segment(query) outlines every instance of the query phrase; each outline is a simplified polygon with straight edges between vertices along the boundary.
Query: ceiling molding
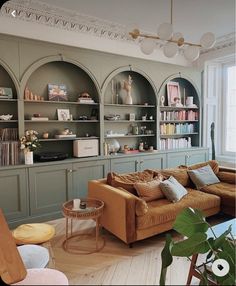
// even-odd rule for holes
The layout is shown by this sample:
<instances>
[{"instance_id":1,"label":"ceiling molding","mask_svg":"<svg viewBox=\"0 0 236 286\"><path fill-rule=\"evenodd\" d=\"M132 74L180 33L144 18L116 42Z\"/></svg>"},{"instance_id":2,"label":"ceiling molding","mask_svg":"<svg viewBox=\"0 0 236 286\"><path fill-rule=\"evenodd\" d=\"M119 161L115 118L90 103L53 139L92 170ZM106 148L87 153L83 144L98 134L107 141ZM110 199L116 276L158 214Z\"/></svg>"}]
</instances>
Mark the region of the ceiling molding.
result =
<instances>
[{"instance_id":1,"label":"ceiling molding","mask_svg":"<svg viewBox=\"0 0 236 286\"><path fill-rule=\"evenodd\" d=\"M83 14L70 10L60 8L56 6L47 4L38 0L12 0L5 3L2 8L1 13L4 16L12 18L12 12L15 10L17 20L21 20L49 26L54 28L76 32L107 39L125 42L131 44L138 45L138 41L129 38L126 34L126 27L123 25L91 16ZM215 46L211 49L202 49L200 54L205 54L212 51L218 50L235 45L235 33L231 33L231 34L218 38ZM157 43L157 47L161 45Z\"/></svg>"}]
</instances>

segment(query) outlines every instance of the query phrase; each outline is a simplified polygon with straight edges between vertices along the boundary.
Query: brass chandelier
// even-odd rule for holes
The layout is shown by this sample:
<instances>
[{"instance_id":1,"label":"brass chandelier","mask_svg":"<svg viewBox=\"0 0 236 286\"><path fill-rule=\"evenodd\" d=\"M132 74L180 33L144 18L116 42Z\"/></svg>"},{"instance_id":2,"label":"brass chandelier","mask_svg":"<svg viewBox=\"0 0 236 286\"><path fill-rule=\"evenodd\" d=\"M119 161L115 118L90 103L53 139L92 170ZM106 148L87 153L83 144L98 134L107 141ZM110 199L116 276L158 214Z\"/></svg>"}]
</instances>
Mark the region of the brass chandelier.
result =
<instances>
[{"instance_id":1,"label":"brass chandelier","mask_svg":"<svg viewBox=\"0 0 236 286\"><path fill-rule=\"evenodd\" d=\"M183 50L183 54L185 58L189 61L194 61L199 57L200 53L200 48L204 48L208 49L214 46L215 42L215 36L212 32L208 32L202 35L200 39L200 44L190 43L191 42L186 42L182 34L183 33L173 33L172 18L173 20L173 0L171 0L171 23L162 23L158 28L157 35L152 35L141 33L139 29L135 28L131 31L128 32L129 36L134 39L142 38L140 45L141 50L144 54L149 55L153 52L158 42L162 42L163 52L165 56L170 58L175 56L178 54L179 50Z\"/></svg>"}]
</instances>

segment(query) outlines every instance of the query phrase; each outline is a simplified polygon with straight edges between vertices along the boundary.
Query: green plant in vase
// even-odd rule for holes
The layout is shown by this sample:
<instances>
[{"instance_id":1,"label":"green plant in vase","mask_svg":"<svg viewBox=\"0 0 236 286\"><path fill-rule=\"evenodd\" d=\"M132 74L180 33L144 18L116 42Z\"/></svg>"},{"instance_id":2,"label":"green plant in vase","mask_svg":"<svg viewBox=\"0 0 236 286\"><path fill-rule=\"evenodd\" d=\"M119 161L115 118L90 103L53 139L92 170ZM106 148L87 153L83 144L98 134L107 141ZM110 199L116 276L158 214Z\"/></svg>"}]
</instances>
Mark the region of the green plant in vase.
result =
<instances>
[{"instance_id":1,"label":"green plant in vase","mask_svg":"<svg viewBox=\"0 0 236 286\"><path fill-rule=\"evenodd\" d=\"M173 256L182 257L187 257L190 261L193 254L205 254L205 261L199 266L194 265L201 276L200 285L209 285L209 280L214 280L219 285L235 285L235 263L236 257L235 244L235 240L231 232L232 228L231 226L227 229L220 236L216 236L213 229L206 221L204 216L201 211L197 210L198 209L187 208L180 213L177 217L174 224L173 229L187 238L183 240L176 242L173 241L171 236L168 233L166 237L166 242L161 254L162 261L162 265L160 279L160 285L165 285L167 268L172 264ZM226 275L221 277L214 274L209 268L217 259L223 259L227 261L229 265L229 271ZM210 232L213 235L209 235Z\"/></svg>"}]
</instances>

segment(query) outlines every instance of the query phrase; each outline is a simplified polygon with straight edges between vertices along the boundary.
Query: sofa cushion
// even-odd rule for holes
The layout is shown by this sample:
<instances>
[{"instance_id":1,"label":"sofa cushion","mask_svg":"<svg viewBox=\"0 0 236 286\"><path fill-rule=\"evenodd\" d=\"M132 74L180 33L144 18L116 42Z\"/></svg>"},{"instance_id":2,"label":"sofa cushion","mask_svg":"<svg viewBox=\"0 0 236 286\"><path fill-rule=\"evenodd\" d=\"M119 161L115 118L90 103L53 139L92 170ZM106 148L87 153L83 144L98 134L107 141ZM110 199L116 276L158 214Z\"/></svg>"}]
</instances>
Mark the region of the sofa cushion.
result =
<instances>
[{"instance_id":1,"label":"sofa cushion","mask_svg":"<svg viewBox=\"0 0 236 286\"><path fill-rule=\"evenodd\" d=\"M174 203L178 201L184 196L187 194L187 190L172 176L170 176L170 178L161 182L160 185L160 187L165 197L170 201Z\"/></svg>"},{"instance_id":2,"label":"sofa cushion","mask_svg":"<svg viewBox=\"0 0 236 286\"><path fill-rule=\"evenodd\" d=\"M137 182L145 182L153 180L154 172L150 170L145 170L142 172L138 172L126 174L120 174L113 172L108 173L107 178L107 184L108 184L114 187L121 187L125 189L131 193L137 195L137 193L134 187L134 184Z\"/></svg>"},{"instance_id":3,"label":"sofa cushion","mask_svg":"<svg viewBox=\"0 0 236 286\"><path fill-rule=\"evenodd\" d=\"M160 172L165 178L166 179L170 177L171 176L173 176L179 183L185 187L187 187L191 185L191 181L187 172L187 168L172 168L168 169L160 170Z\"/></svg>"},{"instance_id":4,"label":"sofa cushion","mask_svg":"<svg viewBox=\"0 0 236 286\"><path fill-rule=\"evenodd\" d=\"M205 186L200 190L206 193L213 194L219 196L221 199L221 204L231 206L235 208L235 202L236 196L235 185L234 185L227 183L222 182L213 185Z\"/></svg>"},{"instance_id":5,"label":"sofa cushion","mask_svg":"<svg viewBox=\"0 0 236 286\"><path fill-rule=\"evenodd\" d=\"M188 173L191 179L195 185L197 189L199 189L206 185L208 185L215 184L220 182L218 178L215 174L209 164L200 168L192 170L188 170Z\"/></svg>"},{"instance_id":6,"label":"sofa cushion","mask_svg":"<svg viewBox=\"0 0 236 286\"><path fill-rule=\"evenodd\" d=\"M151 227L168 222L169 221L174 221L178 213L179 213L185 208L189 207L196 208L202 210L207 210L213 208L219 208L220 204L220 198L217 196L188 188L187 189L188 194L179 201L174 204L170 202L166 199L162 199L153 201L147 203L148 207L148 211L145 215L137 217L136 220L136 229L143 229Z\"/></svg>"},{"instance_id":7,"label":"sofa cushion","mask_svg":"<svg viewBox=\"0 0 236 286\"><path fill-rule=\"evenodd\" d=\"M219 170L219 166L217 161L213 160L209 160L209 161L197 164L191 165L187 167L189 171L190 170L193 170L198 169L207 165L211 165L210 166L215 174L218 174Z\"/></svg>"},{"instance_id":8,"label":"sofa cushion","mask_svg":"<svg viewBox=\"0 0 236 286\"><path fill-rule=\"evenodd\" d=\"M162 178L158 179L155 179L151 181L147 182L138 182L134 184L134 186L137 192L138 196L147 202L152 201L156 199L164 198L164 196L161 190L160 186L161 180Z\"/></svg>"},{"instance_id":9,"label":"sofa cushion","mask_svg":"<svg viewBox=\"0 0 236 286\"><path fill-rule=\"evenodd\" d=\"M219 171L218 175L217 173L217 177L218 177L220 181L225 182L230 184L234 184L235 186L236 182L236 173L223 171Z\"/></svg>"}]
</instances>

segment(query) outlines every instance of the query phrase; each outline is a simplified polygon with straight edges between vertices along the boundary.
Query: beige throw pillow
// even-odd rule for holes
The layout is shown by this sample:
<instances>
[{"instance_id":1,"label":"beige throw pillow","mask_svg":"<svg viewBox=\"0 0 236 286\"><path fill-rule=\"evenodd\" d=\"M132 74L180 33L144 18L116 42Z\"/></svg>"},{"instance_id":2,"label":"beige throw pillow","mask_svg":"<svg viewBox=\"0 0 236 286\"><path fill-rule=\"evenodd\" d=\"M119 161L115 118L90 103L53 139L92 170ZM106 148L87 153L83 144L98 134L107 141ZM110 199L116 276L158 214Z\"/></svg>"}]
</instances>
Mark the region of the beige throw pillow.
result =
<instances>
[{"instance_id":1,"label":"beige throw pillow","mask_svg":"<svg viewBox=\"0 0 236 286\"><path fill-rule=\"evenodd\" d=\"M170 201L174 203L179 201L181 198L187 194L187 190L172 176L170 178L160 183L160 187L165 197Z\"/></svg>"},{"instance_id":2,"label":"beige throw pillow","mask_svg":"<svg viewBox=\"0 0 236 286\"><path fill-rule=\"evenodd\" d=\"M140 198L141 198L147 202L149 202L158 199L164 198L164 196L160 188L161 179L157 179L147 182L145 182L135 183L134 186Z\"/></svg>"},{"instance_id":3,"label":"beige throw pillow","mask_svg":"<svg viewBox=\"0 0 236 286\"><path fill-rule=\"evenodd\" d=\"M192 170L188 170L188 173L191 179L195 185L197 189L200 189L206 185L217 184L215 183L220 183L220 181L213 171L209 164L205 166L198 169Z\"/></svg>"}]
</instances>

